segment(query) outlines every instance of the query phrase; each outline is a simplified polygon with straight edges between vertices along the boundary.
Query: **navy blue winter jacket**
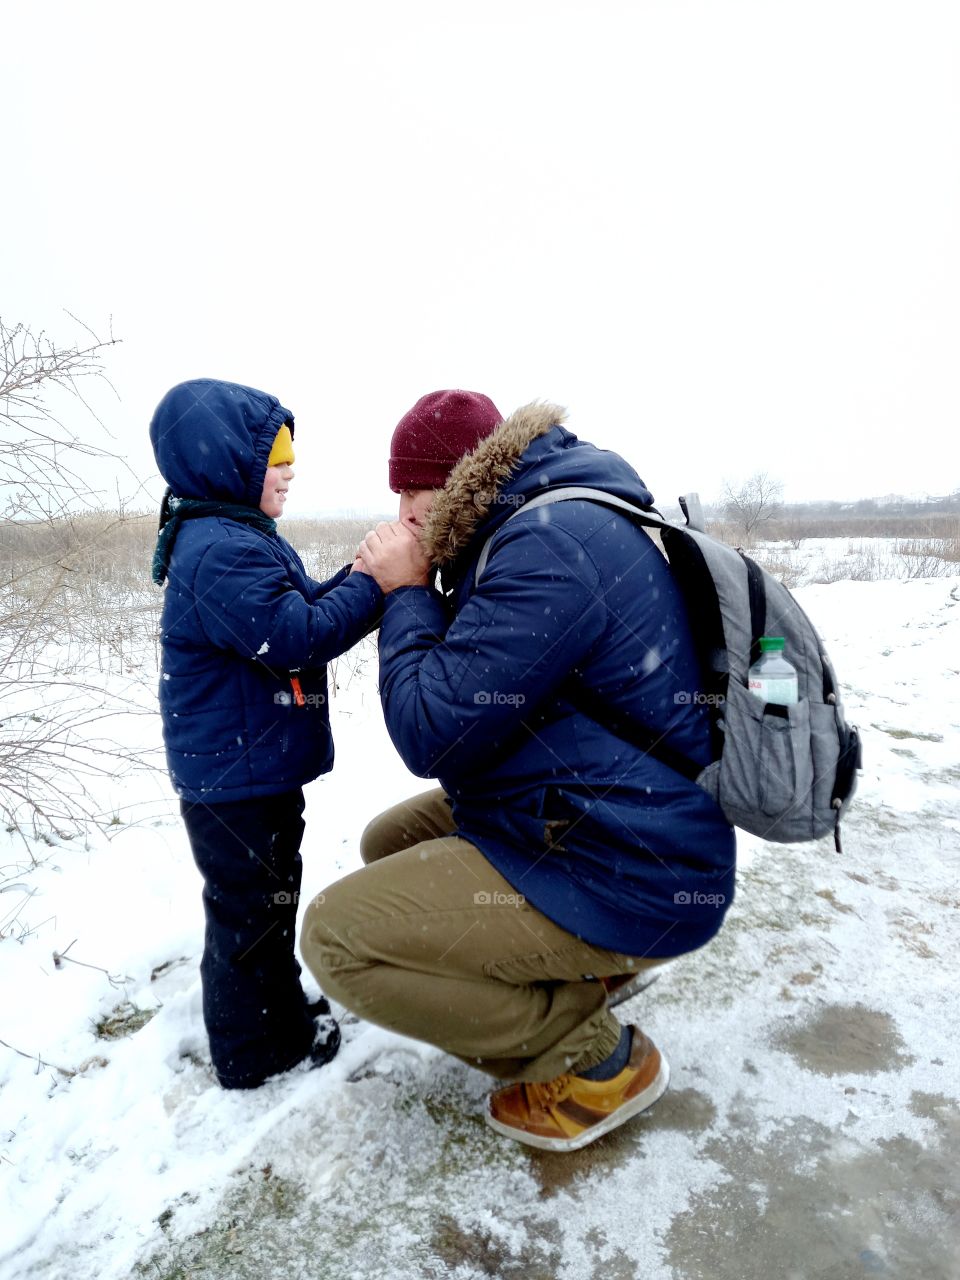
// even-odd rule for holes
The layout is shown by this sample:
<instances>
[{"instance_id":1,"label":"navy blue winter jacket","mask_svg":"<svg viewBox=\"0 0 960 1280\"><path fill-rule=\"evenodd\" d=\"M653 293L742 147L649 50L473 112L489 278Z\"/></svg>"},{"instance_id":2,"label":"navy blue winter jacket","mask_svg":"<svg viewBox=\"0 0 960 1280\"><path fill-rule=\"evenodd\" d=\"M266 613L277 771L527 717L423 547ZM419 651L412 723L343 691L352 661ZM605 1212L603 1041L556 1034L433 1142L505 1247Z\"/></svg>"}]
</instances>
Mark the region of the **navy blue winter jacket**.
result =
<instances>
[{"instance_id":1,"label":"navy blue winter jacket","mask_svg":"<svg viewBox=\"0 0 960 1280\"><path fill-rule=\"evenodd\" d=\"M581 684L614 708L662 734L665 743L704 765L710 759L707 712L697 701L698 669L684 607L666 561L650 537L624 516L590 501L568 501L522 513L524 498L573 483L603 489L644 506L653 499L624 459L581 441L561 426L562 412L551 406L532 406L513 415L456 467L433 505L423 538L441 569L444 592L414 586L388 594L381 631L381 694L389 732L408 767L419 776L437 777L452 799L457 832L475 844L525 899L568 931L596 945L636 955L671 956L702 945L718 931L734 893L735 842L732 829L704 790L595 722L576 703ZM481 548L493 532L491 555L477 586L473 578Z\"/></svg>"},{"instance_id":2,"label":"navy blue winter jacket","mask_svg":"<svg viewBox=\"0 0 960 1280\"><path fill-rule=\"evenodd\" d=\"M384 597L371 577L344 569L323 585L310 578L295 550L282 538L228 518L216 516L185 521L177 534L169 564L161 622L163 657L160 702L168 765L176 790L184 799L214 804L289 791L332 769L333 753L327 703L326 662L349 649L375 625ZM174 495L258 508L270 451L279 427L294 418L274 397L241 385L206 379L181 384L165 395L149 427L157 464ZM302 698L296 697L290 675L295 674Z\"/></svg>"}]
</instances>

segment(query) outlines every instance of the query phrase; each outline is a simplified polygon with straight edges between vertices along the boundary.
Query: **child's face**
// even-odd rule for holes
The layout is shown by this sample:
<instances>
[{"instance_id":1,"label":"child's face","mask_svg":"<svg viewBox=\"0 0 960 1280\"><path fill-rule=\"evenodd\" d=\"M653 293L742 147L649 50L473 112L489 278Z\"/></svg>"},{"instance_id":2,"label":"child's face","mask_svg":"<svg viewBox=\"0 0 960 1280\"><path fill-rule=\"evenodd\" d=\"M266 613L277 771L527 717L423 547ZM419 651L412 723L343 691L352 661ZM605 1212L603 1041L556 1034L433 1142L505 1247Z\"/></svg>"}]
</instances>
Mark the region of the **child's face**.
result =
<instances>
[{"instance_id":1,"label":"child's face","mask_svg":"<svg viewBox=\"0 0 960 1280\"><path fill-rule=\"evenodd\" d=\"M272 465L267 467L260 503L260 510L268 516L275 519L282 515L289 485L294 477L294 471L292 466L288 464Z\"/></svg>"}]
</instances>

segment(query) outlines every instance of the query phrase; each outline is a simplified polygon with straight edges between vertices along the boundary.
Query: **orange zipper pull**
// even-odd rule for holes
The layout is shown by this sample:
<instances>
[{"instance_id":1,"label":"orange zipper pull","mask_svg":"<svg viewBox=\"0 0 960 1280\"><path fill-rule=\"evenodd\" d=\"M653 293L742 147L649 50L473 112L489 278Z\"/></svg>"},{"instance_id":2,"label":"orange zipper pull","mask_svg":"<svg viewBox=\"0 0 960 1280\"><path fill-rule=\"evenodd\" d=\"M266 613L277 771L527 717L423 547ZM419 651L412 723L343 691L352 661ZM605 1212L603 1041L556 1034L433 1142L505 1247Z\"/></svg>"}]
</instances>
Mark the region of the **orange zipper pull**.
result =
<instances>
[{"instance_id":1,"label":"orange zipper pull","mask_svg":"<svg viewBox=\"0 0 960 1280\"><path fill-rule=\"evenodd\" d=\"M306 699L303 693L299 678L295 676L291 676L290 681L293 692L295 705L302 707L306 704Z\"/></svg>"}]
</instances>

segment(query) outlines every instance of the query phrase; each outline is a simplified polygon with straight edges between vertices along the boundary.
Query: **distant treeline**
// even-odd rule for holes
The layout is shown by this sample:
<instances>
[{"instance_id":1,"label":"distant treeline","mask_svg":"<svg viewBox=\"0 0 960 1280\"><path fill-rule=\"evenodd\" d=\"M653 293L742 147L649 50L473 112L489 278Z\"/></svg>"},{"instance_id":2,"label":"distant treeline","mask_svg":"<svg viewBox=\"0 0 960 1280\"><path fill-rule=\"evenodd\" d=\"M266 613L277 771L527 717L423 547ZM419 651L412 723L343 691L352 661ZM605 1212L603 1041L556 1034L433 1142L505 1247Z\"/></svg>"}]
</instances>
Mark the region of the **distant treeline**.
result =
<instances>
[{"instance_id":1,"label":"distant treeline","mask_svg":"<svg viewBox=\"0 0 960 1280\"><path fill-rule=\"evenodd\" d=\"M156 536L156 513L102 511L71 517L59 517L44 521L0 520L0 585L31 594L49 589L54 582L65 582L75 589L88 577L121 584L130 592L150 587L150 563ZM855 503L783 504L756 529L757 540L795 542L807 538L842 538L957 539L960 534L960 495L933 503L905 503L903 511L871 500ZM322 579L352 560L361 537L377 522L376 517L291 518L280 521L280 530L301 554L311 575ZM737 543L742 537L716 507L706 507L705 513L710 530L725 540ZM660 508L668 518L681 518L679 509Z\"/></svg>"},{"instance_id":2,"label":"distant treeline","mask_svg":"<svg viewBox=\"0 0 960 1280\"><path fill-rule=\"evenodd\" d=\"M960 511L953 513L934 511L914 514L904 513L893 514L883 508L874 513L845 511L833 516L826 514L807 514L804 509L792 506L779 509L777 513L757 526L755 539L766 542L785 542L796 543L807 538L850 538L947 539L956 540L960 535ZM738 542L737 530L721 517L707 516L707 525L711 532L726 541Z\"/></svg>"},{"instance_id":3,"label":"distant treeline","mask_svg":"<svg viewBox=\"0 0 960 1280\"><path fill-rule=\"evenodd\" d=\"M776 512L777 518L810 521L825 519L832 520L854 518L876 515L887 517L922 517L941 514L960 516L960 488L947 496L912 499L896 495L860 499L854 502L822 501L799 503L778 502ZM723 503L711 504L704 503L705 514L711 518L722 519L725 509Z\"/></svg>"}]
</instances>

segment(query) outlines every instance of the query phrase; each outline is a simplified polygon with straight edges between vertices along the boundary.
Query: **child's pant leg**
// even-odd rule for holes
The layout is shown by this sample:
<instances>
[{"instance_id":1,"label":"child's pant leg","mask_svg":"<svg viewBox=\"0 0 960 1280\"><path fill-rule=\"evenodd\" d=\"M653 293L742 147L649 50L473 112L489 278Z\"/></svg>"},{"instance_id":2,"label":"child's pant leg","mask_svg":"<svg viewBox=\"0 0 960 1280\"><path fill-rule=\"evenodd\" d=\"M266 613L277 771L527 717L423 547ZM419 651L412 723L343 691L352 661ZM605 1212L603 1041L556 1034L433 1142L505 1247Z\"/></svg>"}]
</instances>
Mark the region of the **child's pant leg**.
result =
<instances>
[{"instance_id":1,"label":"child's pant leg","mask_svg":"<svg viewBox=\"0 0 960 1280\"><path fill-rule=\"evenodd\" d=\"M300 844L304 828L302 790L277 796L213 805L183 802L181 808L196 863L204 878L205 944L201 967L204 1018L214 1067L223 1087L254 1087L270 1076L299 1062L311 1048L317 1030L306 1009L294 947L301 874Z\"/></svg>"}]
</instances>

